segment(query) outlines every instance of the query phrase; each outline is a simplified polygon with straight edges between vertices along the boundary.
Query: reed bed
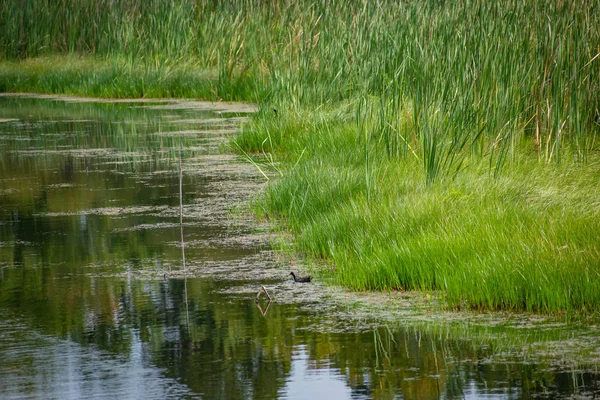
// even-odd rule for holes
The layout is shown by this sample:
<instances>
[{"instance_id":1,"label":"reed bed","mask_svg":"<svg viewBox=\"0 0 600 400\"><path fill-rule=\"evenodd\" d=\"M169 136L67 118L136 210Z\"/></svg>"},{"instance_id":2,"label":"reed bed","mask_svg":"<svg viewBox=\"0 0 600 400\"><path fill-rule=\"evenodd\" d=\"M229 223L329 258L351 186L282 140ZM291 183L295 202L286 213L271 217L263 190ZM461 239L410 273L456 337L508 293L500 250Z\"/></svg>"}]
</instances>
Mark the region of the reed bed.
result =
<instances>
[{"instance_id":1,"label":"reed bed","mask_svg":"<svg viewBox=\"0 0 600 400\"><path fill-rule=\"evenodd\" d=\"M600 305L600 241L595 229L600 223L598 134L600 130L600 1L426 1L330 2L291 1L261 2L245 0L227 2L74 0L17 2L8 0L0 6L0 90L56 92L115 97L195 97L257 101L264 106L234 145L268 168L283 162L282 178L271 185L256 206L259 213L281 221L297 234L298 249L329 263L333 280L356 289L404 289L441 290L451 306L555 312L562 310L591 312Z\"/></svg>"}]
</instances>

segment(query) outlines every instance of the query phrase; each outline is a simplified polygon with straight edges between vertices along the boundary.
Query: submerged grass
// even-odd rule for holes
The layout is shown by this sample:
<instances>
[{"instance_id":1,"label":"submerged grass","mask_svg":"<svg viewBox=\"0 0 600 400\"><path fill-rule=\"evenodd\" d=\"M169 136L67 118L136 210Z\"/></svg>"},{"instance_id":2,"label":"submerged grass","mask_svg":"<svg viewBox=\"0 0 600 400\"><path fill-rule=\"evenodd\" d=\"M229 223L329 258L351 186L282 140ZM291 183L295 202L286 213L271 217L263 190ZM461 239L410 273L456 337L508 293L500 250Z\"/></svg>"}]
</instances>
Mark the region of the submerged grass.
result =
<instances>
[{"instance_id":1,"label":"submerged grass","mask_svg":"<svg viewBox=\"0 0 600 400\"><path fill-rule=\"evenodd\" d=\"M357 289L442 290L451 306L542 311L592 311L600 305L600 240L596 232L600 219L598 134L600 130L600 1L576 2L465 1L460 3L427 1L334 2L282 1L267 4L248 0L225 2L164 1L30 1L24 6L15 0L0 4L0 80L0 91L32 91L106 97L191 97L258 101L264 105L233 146L283 177L270 185L257 207L266 217L278 219L297 234L298 247L312 257L326 259L336 282Z\"/></svg>"}]
</instances>

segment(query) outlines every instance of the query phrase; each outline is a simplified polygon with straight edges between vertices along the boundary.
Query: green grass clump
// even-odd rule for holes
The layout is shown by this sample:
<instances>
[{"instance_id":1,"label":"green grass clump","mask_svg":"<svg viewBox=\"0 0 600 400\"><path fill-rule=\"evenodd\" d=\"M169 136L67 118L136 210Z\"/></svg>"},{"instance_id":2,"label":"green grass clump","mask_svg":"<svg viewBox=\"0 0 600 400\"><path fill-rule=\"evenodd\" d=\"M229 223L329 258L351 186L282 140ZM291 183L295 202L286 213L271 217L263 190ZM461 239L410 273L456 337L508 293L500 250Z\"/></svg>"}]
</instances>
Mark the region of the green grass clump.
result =
<instances>
[{"instance_id":1,"label":"green grass clump","mask_svg":"<svg viewBox=\"0 0 600 400\"><path fill-rule=\"evenodd\" d=\"M260 206L263 214L281 220L297 234L297 244L308 254L331 261L337 282L358 289L404 289L443 290L451 306L546 311L595 309L598 305L599 240L594 228L598 225L598 136L600 132L600 7L599 1L489 1L441 2L436 0L315 2L238 0L229 2L161 1L32 0L25 3L9 0L0 6L0 88L0 90L79 94L106 97L188 97L257 101L264 106L233 146L277 169L283 178L270 185Z\"/></svg>"},{"instance_id":2,"label":"green grass clump","mask_svg":"<svg viewBox=\"0 0 600 400\"><path fill-rule=\"evenodd\" d=\"M261 215L282 220L295 232L298 250L313 257L328 260L332 268L326 273L337 283L358 290L412 290L441 291L452 308L523 310L541 312L594 312L600 302L600 245L598 230L600 225L599 154L590 154L586 163L564 158L560 165L539 163L533 143L523 143L520 151L498 175L490 169L488 160L476 156L465 160L459 173L428 182L419 157L388 158L386 144L371 140L365 146L355 124L341 117L342 112L318 111L310 117L304 113L258 119L249 126L238 142L262 154L278 153L288 166L282 179L269 185L264 196L254 205Z\"/></svg>"}]
</instances>

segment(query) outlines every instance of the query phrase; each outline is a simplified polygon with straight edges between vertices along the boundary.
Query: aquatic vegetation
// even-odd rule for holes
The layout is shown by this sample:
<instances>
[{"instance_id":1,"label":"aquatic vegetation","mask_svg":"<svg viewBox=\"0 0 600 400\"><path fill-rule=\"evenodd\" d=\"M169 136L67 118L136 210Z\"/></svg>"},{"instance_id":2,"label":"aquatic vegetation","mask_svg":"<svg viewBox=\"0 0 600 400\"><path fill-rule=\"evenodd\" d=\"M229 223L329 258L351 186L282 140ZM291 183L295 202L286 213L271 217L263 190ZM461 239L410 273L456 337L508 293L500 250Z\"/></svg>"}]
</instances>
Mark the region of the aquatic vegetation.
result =
<instances>
[{"instance_id":1,"label":"aquatic vegetation","mask_svg":"<svg viewBox=\"0 0 600 400\"><path fill-rule=\"evenodd\" d=\"M600 131L600 5L596 2L467 1L460 4L432 1L331 2L281 1L267 4L246 0L227 2L59 1L51 3L35 0L22 7L6 2L0 9L0 51L0 91L35 91L111 97L193 97L258 101L262 107L231 148L242 152L266 174L271 170L282 178L271 182L255 209L265 217L277 219L296 234L297 249L312 257L324 260L334 281L356 289L442 290L450 306L460 308L593 312L600 304L600 241L594 227L600 226L598 135Z\"/></svg>"}]
</instances>

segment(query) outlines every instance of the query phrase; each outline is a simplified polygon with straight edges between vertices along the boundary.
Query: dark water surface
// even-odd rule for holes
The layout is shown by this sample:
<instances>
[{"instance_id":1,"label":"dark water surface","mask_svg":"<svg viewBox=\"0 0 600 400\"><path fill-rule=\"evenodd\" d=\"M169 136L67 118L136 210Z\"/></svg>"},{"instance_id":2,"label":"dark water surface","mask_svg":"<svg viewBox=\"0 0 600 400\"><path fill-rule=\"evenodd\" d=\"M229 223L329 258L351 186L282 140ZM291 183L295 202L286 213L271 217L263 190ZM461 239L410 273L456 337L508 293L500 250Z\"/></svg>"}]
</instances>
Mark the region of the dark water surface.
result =
<instances>
[{"instance_id":1,"label":"dark water surface","mask_svg":"<svg viewBox=\"0 0 600 400\"><path fill-rule=\"evenodd\" d=\"M200 103L101 103L0 96L0 399L41 398L71 399L88 398L320 399L557 398L592 398L599 393L600 344L597 324L536 323L533 315L500 326L495 322L474 324L460 318L444 322L445 317L411 317L413 322L406 325L399 316L382 316L352 301L329 306L328 289L318 284L295 285L286 279L289 271L267 247L271 238L254 222L236 209L262 186L264 180L252 166L241 165L219 149L224 137L243 123L245 109L226 108L224 113ZM183 264L180 242L178 156L183 156L183 194L186 268ZM262 284L270 288L275 300L269 304L263 296L257 306L253 298Z\"/></svg>"}]
</instances>

